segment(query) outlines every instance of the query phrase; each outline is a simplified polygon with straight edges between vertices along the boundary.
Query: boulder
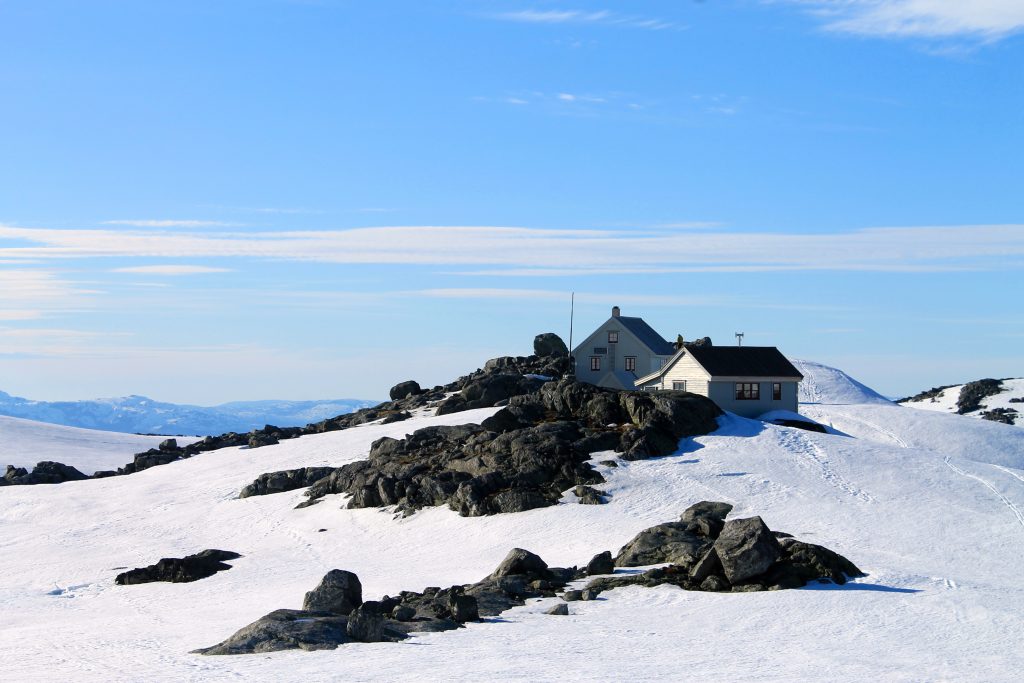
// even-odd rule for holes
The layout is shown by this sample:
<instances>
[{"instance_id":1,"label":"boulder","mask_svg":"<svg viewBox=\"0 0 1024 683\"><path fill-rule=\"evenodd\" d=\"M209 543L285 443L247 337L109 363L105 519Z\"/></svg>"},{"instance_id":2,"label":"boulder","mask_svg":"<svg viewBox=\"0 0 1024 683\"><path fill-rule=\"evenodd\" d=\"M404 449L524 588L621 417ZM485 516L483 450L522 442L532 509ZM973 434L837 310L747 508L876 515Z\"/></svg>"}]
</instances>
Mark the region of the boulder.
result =
<instances>
[{"instance_id":1,"label":"boulder","mask_svg":"<svg viewBox=\"0 0 1024 683\"><path fill-rule=\"evenodd\" d=\"M263 653L292 649L313 650L332 649L351 640L347 634L347 618L339 615L283 609L279 609L242 628L227 639L217 645L192 651L197 654L212 655L225 655Z\"/></svg>"},{"instance_id":2,"label":"boulder","mask_svg":"<svg viewBox=\"0 0 1024 683\"><path fill-rule=\"evenodd\" d=\"M212 549L182 558L164 558L155 564L142 568L133 569L115 576L115 583L119 585L131 585L152 582L190 582L211 576L219 571L231 569L224 561L240 558L240 554L234 552Z\"/></svg>"},{"instance_id":3,"label":"boulder","mask_svg":"<svg viewBox=\"0 0 1024 683\"><path fill-rule=\"evenodd\" d=\"M540 575L547 576L547 564L538 556L526 550L519 548L514 548L503 560L489 578L495 579L512 575L525 575L529 576Z\"/></svg>"},{"instance_id":4,"label":"boulder","mask_svg":"<svg viewBox=\"0 0 1024 683\"><path fill-rule=\"evenodd\" d=\"M353 640L366 643L375 642L381 642L387 640L384 630L385 626L385 618L380 609L380 604L375 601L366 601L356 608L349 615L346 630L347 636Z\"/></svg>"},{"instance_id":5,"label":"boulder","mask_svg":"<svg viewBox=\"0 0 1024 683\"><path fill-rule=\"evenodd\" d=\"M709 545L706 539L688 530L688 524L681 522L671 522L651 527L641 532L621 549L615 559L615 566L620 567L640 566L664 563L670 563L684 566L687 570L701 558Z\"/></svg>"},{"instance_id":6,"label":"boulder","mask_svg":"<svg viewBox=\"0 0 1024 683\"><path fill-rule=\"evenodd\" d=\"M554 615L565 616L569 614L567 604L563 602L564 603L559 603L545 611L545 614L550 615Z\"/></svg>"},{"instance_id":7,"label":"boulder","mask_svg":"<svg viewBox=\"0 0 1024 683\"><path fill-rule=\"evenodd\" d=\"M730 503L707 501L702 501L687 508L680 517L680 522L687 524L687 529L692 532L713 539L717 538L723 527L727 516L733 507Z\"/></svg>"},{"instance_id":8,"label":"boulder","mask_svg":"<svg viewBox=\"0 0 1024 683\"><path fill-rule=\"evenodd\" d=\"M168 438L161 442L157 448L161 451L174 451L178 450L178 445L176 439L172 438Z\"/></svg>"},{"instance_id":9,"label":"boulder","mask_svg":"<svg viewBox=\"0 0 1024 683\"><path fill-rule=\"evenodd\" d=\"M390 389L389 396L394 401L404 399L408 397L422 393L420 385L415 381L410 380L396 384Z\"/></svg>"},{"instance_id":10,"label":"boulder","mask_svg":"<svg viewBox=\"0 0 1024 683\"><path fill-rule=\"evenodd\" d=\"M475 596L452 592L449 597L448 608L453 620L460 623L479 620L478 602Z\"/></svg>"},{"instance_id":11,"label":"boulder","mask_svg":"<svg viewBox=\"0 0 1024 683\"><path fill-rule=\"evenodd\" d=\"M312 485L319 480L331 474L335 468L329 467L309 467L261 474L258 478L241 490L239 498L262 495L268 495L308 487Z\"/></svg>"},{"instance_id":12,"label":"boulder","mask_svg":"<svg viewBox=\"0 0 1024 683\"><path fill-rule=\"evenodd\" d=\"M557 334L550 332L539 334L534 338L533 346L535 355L541 357L553 356L558 357L567 356L569 352L563 340Z\"/></svg>"},{"instance_id":13,"label":"boulder","mask_svg":"<svg viewBox=\"0 0 1024 683\"><path fill-rule=\"evenodd\" d=\"M610 551L605 551L593 557L587 565L585 569L587 576L606 574L610 574L614 572L615 565Z\"/></svg>"},{"instance_id":14,"label":"boulder","mask_svg":"<svg viewBox=\"0 0 1024 683\"><path fill-rule=\"evenodd\" d=\"M768 570L781 555L781 549L778 541L760 517L728 520L714 544L714 549L721 564L725 577L732 585L757 576Z\"/></svg>"},{"instance_id":15,"label":"boulder","mask_svg":"<svg viewBox=\"0 0 1024 683\"><path fill-rule=\"evenodd\" d=\"M355 573L334 568L325 575L318 586L304 595L303 610L330 612L343 615L348 615L363 602L361 582Z\"/></svg>"}]
</instances>

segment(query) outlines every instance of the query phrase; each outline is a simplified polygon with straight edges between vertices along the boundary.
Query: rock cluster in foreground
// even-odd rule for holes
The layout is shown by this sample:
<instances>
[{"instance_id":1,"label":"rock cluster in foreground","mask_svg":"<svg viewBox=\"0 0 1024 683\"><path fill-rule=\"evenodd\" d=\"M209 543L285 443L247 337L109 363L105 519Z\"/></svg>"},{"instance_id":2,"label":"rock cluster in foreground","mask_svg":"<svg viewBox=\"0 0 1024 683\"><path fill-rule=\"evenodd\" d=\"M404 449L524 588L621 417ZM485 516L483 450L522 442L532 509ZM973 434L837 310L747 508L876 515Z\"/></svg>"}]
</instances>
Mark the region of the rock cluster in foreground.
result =
<instances>
[{"instance_id":1,"label":"rock cluster in foreground","mask_svg":"<svg viewBox=\"0 0 1024 683\"><path fill-rule=\"evenodd\" d=\"M705 501L686 509L679 520L646 529L624 546L614 558L609 550L598 554L583 568L550 568L539 556L522 549L513 549L494 572L475 584L426 589L421 593L406 591L374 601L363 601L361 583L354 573L336 569L328 573L317 587L306 594L302 610L277 609L245 627L221 643L193 652L210 655L261 653L289 649L319 650L355 642L396 642L415 632L452 630L470 622L497 615L532 598L554 597L572 581L595 576L584 589L563 590L562 601L545 611L551 615L569 615L568 602L597 599L602 592L628 585L647 587L672 584L688 590L744 592L802 587L811 580L830 580L842 585L849 578L864 575L851 561L823 547L801 542L785 534L770 531L760 517L726 520L731 504ZM616 568L666 563L670 564L633 575L611 575Z\"/></svg>"}]
</instances>

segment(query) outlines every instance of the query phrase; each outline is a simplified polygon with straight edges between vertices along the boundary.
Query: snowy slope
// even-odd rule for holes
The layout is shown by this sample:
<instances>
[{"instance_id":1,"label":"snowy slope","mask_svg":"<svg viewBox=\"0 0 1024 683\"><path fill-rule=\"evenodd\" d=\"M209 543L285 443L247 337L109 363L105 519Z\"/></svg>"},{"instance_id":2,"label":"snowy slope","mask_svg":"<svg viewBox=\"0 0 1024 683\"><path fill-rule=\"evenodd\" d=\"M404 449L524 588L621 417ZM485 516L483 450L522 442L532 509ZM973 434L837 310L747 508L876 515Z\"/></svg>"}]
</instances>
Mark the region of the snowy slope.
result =
<instances>
[{"instance_id":1,"label":"snowy slope","mask_svg":"<svg viewBox=\"0 0 1024 683\"><path fill-rule=\"evenodd\" d=\"M0 416L0 468L10 464L30 469L40 461L51 460L73 466L88 476L98 470L112 470L131 462L134 454L156 447L165 437L146 436L108 432L49 424L11 417ZM198 439L178 438L179 445L186 445Z\"/></svg>"},{"instance_id":2,"label":"snowy slope","mask_svg":"<svg viewBox=\"0 0 1024 683\"><path fill-rule=\"evenodd\" d=\"M0 392L0 415L4 415L69 426L129 433L177 435L202 435L252 431L271 424L281 427L300 426L375 405L377 401L342 399L314 401L263 401L235 402L209 407L161 402L142 396L133 396L76 401L52 402L31 400Z\"/></svg>"},{"instance_id":3,"label":"snowy slope","mask_svg":"<svg viewBox=\"0 0 1024 683\"><path fill-rule=\"evenodd\" d=\"M1002 392L995 395L986 397L980 400L981 407L977 410L965 414L969 416L979 418L984 411L1000 408L1009 408L1024 414L1024 403L1010 403L1011 398L1024 398L1024 378L1002 380ZM956 413L958 408L957 404L960 393L964 385L957 385L946 388L933 398L914 401L903 401L901 405L921 410L951 413ZM1019 426L1024 426L1024 420L1019 420Z\"/></svg>"},{"instance_id":4,"label":"snowy slope","mask_svg":"<svg viewBox=\"0 0 1024 683\"><path fill-rule=\"evenodd\" d=\"M854 379L841 370L812 361L800 360L792 360L793 365L799 370L804 377L798 388L799 403L830 404L891 403L885 397Z\"/></svg>"},{"instance_id":5,"label":"snowy slope","mask_svg":"<svg viewBox=\"0 0 1024 683\"><path fill-rule=\"evenodd\" d=\"M725 415L716 434L685 441L678 455L602 469L614 498L605 506L576 505L571 494L557 507L482 518L462 518L442 507L395 520L387 511L342 509L343 497L333 496L310 508L295 510L301 491L239 500L236 492L261 472L305 465L338 465L364 457L372 441L382 435L401 436L423 425L480 421L491 409L309 436L258 449L223 449L126 477L49 486L0 488L0 635L5 677L15 680L195 681L240 679L275 680L671 680L1016 681L1024 659L1019 643L1024 602L1018 567L1024 544L1024 432L1014 427L903 408L868 397L871 401L805 406L805 413L847 435L817 434ZM540 614L553 600L543 600L456 632L418 636L402 644L347 645L330 651L227 657L189 656L188 650L217 642L275 607L300 607L303 595L332 567L357 572L368 599L397 591L478 580L490 572L513 545L528 548L554 565L580 564L602 549L618 550L637 530L676 518L681 510L702 498L734 502L734 516L761 514L769 526L836 549L870 574L844 587L816 586L802 590L744 594L697 593L668 587L616 589L594 602L572 603L568 618ZM211 547L241 552L232 569L192 584L113 585L117 567L135 567ZM818 397L849 396L850 384L829 385L824 372L815 375Z\"/></svg>"}]
</instances>

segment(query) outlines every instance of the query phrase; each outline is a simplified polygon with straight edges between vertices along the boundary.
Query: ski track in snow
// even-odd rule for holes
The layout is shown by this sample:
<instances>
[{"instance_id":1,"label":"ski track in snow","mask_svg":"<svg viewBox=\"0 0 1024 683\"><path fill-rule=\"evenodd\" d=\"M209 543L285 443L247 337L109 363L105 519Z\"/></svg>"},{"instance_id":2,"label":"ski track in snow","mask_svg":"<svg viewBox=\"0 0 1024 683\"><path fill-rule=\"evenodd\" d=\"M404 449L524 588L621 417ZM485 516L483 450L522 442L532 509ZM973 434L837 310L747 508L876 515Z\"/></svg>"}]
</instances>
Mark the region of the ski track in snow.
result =
<instances>
[{"instance_id":1,"label":"ski track in snow","mask_svg":"<svg viewBox=\"0 0 1024 683\"><path fill-rule=\"evenodd\" d=\"M820 477L829 484L860 500L868 503L873 502L873 498L868 494L852 484L837 472L823 449L801 430L789 428L781 428L777 438L780 444L786 449L805 457L820 469Z\"/></svg>"},{"instance_id":2,"label":"ski track in snow","mask_svg":"<svg viewBox=\"0 0 1024 683\"><path fill-rule=\"evenodd\" d=\"M944 460L945 464L955 472L960 475L977 481L990 490L1013 514L1016 518L1019 524L1024 528L1024 515L1018 507L1004 495L988 480L978 475L969 472L955 465L951 461L952 455L945 455ZM1003 471L1005 468L994 466Z\"/></svg>"}]
</instances>

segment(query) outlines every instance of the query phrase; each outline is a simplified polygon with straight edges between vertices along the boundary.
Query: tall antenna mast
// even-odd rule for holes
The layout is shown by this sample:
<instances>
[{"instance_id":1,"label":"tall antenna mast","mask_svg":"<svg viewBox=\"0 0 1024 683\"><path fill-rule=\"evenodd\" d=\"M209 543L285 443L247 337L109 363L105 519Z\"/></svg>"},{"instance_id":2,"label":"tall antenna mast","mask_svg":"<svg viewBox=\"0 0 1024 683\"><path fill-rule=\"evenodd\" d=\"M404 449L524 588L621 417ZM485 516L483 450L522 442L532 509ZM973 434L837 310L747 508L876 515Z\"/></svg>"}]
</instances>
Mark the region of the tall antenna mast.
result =
<instances>
[{"instance_id":1,"label":"tall antenna mast","mask_svg":"<svg viewBox=\"0 0 1024 683\"><path fill-rule=\"evenodd\" d=\"M744 332L738 332L734 334L736 335L737 341L738 346L742 346L742 340L744 336Z\"/></svg>"},{"instance_id":2,"label":"tall antenna mast","mask_svg":"<svg viewBox=\"0 0 1024 683\"><path fill-rule=\"evenodd\" d=\"M570 324L569 347L568 345L569 356L571 363L571 371L574 376L575 374L575 362L572 355L573 351L573 345L572 347L573 337L574 307L574 291L571 295Z\"/></svg>"}]
</instances>

